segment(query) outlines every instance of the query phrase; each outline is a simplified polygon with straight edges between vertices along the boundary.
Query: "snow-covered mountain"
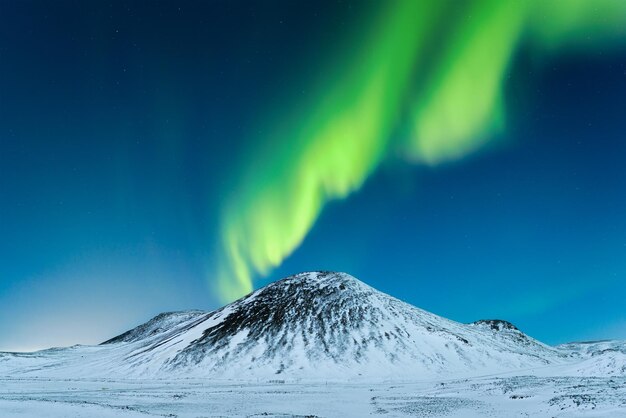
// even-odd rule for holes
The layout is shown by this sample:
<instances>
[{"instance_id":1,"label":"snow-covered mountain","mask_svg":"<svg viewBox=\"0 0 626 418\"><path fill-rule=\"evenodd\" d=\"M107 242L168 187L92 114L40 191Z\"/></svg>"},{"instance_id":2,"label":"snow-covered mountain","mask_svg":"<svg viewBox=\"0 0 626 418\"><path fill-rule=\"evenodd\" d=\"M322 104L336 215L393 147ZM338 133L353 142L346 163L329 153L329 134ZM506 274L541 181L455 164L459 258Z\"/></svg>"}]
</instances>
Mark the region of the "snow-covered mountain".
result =
<instances>
[{"instance_id":1,"label":"snow-covered mountain","mask_svg":"<svg viewBox=\"0 0 626 418\"><path fill-rule=\"evenodd\" d=\"M98 346L78 346L29 354L6 354L0 358L0 370L29 375L61 374L114 376L254 378L320 378L387 377L420 378L433 376L482 374L508 370L530 368L568 362L573 356L571 352L547 346L527 336L507 321L486 320L468 324L457 323L417 308L376 290L345 273L312 272L299 274L273 283L214 312L190 311L162 314L139 326Z\"/></svg>"},{"instance_id":2,"label":"snow-covered mountain","mask_svg":"<svg viewBox=\"0 0 626 418\"><path fill-rule=\"evenodd\" d=\"M564 354L525 335L508 323L501 321L482 321L467 325L454 322L414 307L382 293L343 273L315 272L296 275L271 284L213 313L187 312L160 315L147 323L105 343L104 345L135 344L123 361L138 370L231 377L279 375L306 377L393 375L426 376L453 373L487 372L547 365L564 360Z\"/></svg>"},{"instance_id":3,"label":"snow-covered mountain","mask_svg":"<svg viewBox=\"0 0 626 418\"><path fill-rule=\"evenodd\" d=\"M568 368L567 374L571 375L586 376L626 376L626 342L622 341L605 340L600 341L574 342L560 345L556 348L571 354L572 358L579 360L572 363Z\"/></svg>"}]
</instances>

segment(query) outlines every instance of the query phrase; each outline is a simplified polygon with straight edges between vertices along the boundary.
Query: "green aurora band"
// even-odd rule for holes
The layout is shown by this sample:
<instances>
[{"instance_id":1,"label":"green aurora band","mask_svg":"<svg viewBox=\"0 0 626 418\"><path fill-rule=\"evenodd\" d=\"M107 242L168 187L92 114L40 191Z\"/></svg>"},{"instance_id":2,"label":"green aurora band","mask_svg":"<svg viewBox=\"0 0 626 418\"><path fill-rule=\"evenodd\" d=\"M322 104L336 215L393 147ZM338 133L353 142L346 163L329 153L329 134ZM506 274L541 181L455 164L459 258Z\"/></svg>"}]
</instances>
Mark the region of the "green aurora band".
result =
<instances>
[{"instance_id":1,"label":"green aurora band","mask_svg":"<svg viewBox=\"0 0 626 418\"><path fill-rule=\"evenodd\" d=\"M298 247L312 227L327 202L345 197L359 188L387 157L400 155L412 162L432 165L461 158L484 145L505 128L504 85L517 49L522 45L541 58L559 50L582 51L619 45L626 39L626 0L477 0L473 1L443 0L399 0L380 3L374 23L359 41L346 63L330 74L331 84L296 116L293 129L283 132L276 128L272 135L257 140L268 145L267 150L250 163L222 207L217 279L217 291L223 301L228 302L253 290L253 278L270 272Z\"/></svg>"}]
</instances>

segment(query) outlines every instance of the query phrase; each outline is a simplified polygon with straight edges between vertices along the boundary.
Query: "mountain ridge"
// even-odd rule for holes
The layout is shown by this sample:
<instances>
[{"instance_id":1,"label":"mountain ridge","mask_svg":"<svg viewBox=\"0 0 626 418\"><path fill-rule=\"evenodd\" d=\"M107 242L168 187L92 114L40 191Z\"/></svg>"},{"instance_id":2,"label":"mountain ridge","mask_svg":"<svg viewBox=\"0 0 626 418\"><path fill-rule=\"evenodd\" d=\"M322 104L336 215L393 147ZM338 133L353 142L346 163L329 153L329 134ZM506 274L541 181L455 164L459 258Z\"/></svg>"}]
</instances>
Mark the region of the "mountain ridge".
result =
<instances>
[{"instance_id":1,"label":"mountain ridge","mask_svg":"<svg viewBox=\"0 0 626 418\"><path fill-rule=\"evenodd\" d=\"M464 324L447 319L408 304L381 292L345 273L319 271L296 274L272 283L212 312L195 310L162 313L142 324L96 346L71 347L41 355L15 358L13 372L30 375L66 374L137 377L202 377L244 379L280 377L297 379L318 378L426 378L436 376L468 376L564 364L590 356L574 349L550 347L525 334L505 320L482 320ZM620 370L621 353L617 352L608 364L602 363L605 371Z\"/></svg>"}]
</instances>

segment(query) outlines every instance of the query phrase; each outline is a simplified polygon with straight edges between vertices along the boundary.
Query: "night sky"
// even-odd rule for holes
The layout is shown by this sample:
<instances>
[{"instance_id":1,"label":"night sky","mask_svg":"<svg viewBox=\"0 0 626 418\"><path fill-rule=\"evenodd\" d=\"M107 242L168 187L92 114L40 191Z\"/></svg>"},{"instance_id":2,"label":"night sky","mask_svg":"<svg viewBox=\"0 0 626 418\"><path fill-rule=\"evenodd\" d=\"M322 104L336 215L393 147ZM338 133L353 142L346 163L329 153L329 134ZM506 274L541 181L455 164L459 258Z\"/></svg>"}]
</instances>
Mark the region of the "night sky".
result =
<instances>
[{"instance_id":1,"label":"night sky","mask_svg":"<svg viewBox=\"0 0 626 418\"><path fill-rule=\"evenodd\" d=\"M375 288L429 311L464 323L485 318L505 318L533 337L552 344L575 340L626 338L626 117L626 8L607 0L598 7L618 7L621 25L604 18L574 33L583 46L557 47L534 11L510 33L512 47L480 44L484 27L497 34L519 13L484 1L454 2L442 9L399 0L397 10L412 4L425 14L400 22L378 2L209 1L205 2L0 1L0 350L32 350L51 346L101 342L163 311L216 308L248 291L290 274L310 270L344 270ZM479 82L465 103L455 89L445 96L447 74L489 74L501 46L502 56L493 105L485 105L486 114L468 120L487 94ZM456 112L443 126L460 137L445 150L405 140L437 117L427 117L430 97ZM423 24L429 31L419 36L386 30ZM362 105L361 87L380 84Z\"/></svg>"}]
</instances>

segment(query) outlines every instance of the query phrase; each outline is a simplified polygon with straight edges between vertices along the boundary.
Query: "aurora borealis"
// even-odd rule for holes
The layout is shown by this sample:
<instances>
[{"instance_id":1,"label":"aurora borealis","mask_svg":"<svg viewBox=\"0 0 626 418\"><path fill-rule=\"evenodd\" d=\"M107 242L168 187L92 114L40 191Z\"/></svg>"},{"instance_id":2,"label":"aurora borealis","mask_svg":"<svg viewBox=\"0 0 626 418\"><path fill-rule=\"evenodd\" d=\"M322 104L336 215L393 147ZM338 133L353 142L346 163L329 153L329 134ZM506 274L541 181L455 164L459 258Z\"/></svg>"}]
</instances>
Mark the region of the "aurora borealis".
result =
<instances>
[{"instance_id":1,"label":"aurora borealis","mask_svg":"<svg viewBox=\"0 0 626 418\"><path fill-rule=\"evenodd\" d=\"M440 315L465 323L483 318L506 318L533 336L550 343L593 338L626 338L626 319L618 297L626 291L626 195L622 180L626 174L626 121L626 3L620 0L436 1L276 1L92 2L32 0L0 3L0 237L0 351L98 342L166 310L215 308L273 280L304 270L342 270L385 292Z\"/></svg>"},{"instance_id":2,"label":"aurora borealis","mask_svg":"<svg viewBox=\"0 0 626 418\"><path fill-rule=\"evenodd\" d=\"M502 130L505 123L504 82L517 48L527 42L534 53L543 55L565 47L586 50L615 41L625 41L626 4L615 0L591 2L584 0L526 1L477 0L464 2L397 1L385 4L373 20L372 28L366 26L353 49L355 55L338 69L329 69L334 76L328 86L318 94L310 107L305 106L291 130L269 134L279 136L264 161L246 176L225 207L221 227L223 253L218 290L226 302L252 291L254 276L266 274L281 263L302 241L328 201L345 197L358 188L389 154L400 152L410 160L428 164L459 158L479 147Z\"/></svg>"}]
</instances>

